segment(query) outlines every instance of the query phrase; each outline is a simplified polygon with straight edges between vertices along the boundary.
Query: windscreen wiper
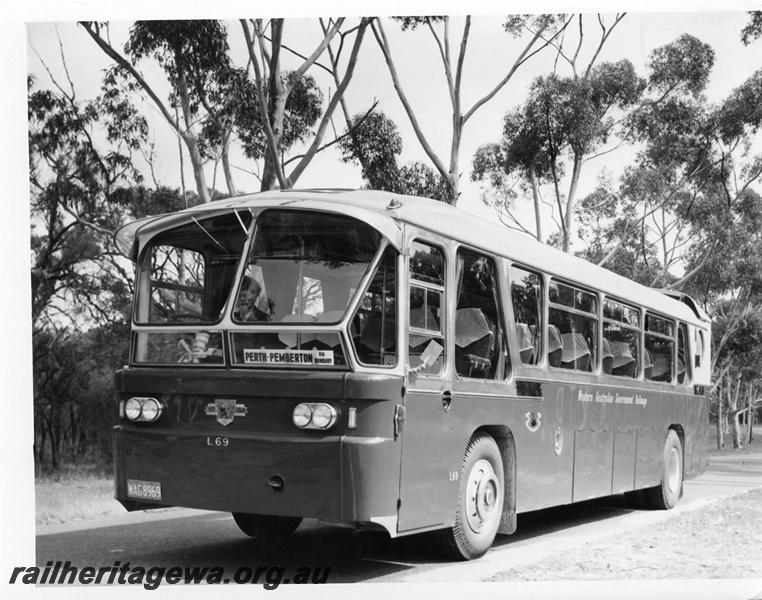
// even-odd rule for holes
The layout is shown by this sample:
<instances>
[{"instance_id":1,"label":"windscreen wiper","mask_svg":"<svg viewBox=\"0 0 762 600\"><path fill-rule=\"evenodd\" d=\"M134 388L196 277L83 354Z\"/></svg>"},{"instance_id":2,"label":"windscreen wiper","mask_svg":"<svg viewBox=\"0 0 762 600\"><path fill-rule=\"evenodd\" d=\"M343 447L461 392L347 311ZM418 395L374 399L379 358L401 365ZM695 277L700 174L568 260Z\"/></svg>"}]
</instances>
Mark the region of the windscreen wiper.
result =
<instances>
[{"instance_id":1,"label":"windscreen wiper","mask_svg":"<svg viewBox=\"0 0 762 600\"><path fill-rule=\"evenodd\" d=\"M192 221L220 248L228 255L232 255L206 228L204 228L195 217L191 216Z\"/></svg>"}]
</instances>

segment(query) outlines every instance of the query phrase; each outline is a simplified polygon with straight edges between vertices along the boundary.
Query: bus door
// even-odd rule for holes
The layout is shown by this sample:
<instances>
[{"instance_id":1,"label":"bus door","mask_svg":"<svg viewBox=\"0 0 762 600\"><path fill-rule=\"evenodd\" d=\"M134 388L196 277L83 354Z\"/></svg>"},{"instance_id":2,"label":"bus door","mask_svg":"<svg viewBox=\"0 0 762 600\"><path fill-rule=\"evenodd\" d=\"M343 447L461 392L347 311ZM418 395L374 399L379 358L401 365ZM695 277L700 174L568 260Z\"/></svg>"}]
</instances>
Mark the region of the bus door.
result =
<instances>
[{"instance_id":1,"label":"bus door","mask_svg":"<svg viewBox=\"0 0 762 600\"><path fill-rule=\"evenodd\" d=\"M433 235L418 237L411 232L408 245L409 251L407 274L408 288L407 328L406 336L408 372L403 402L404 426L401 433L402 451L400 474L400 501L398 517L398 531L403 532L442 524L454 514L454 499L457 493L457 481L450 482L448 476L448 447L452 433L452 416L447 409L451 398L451 377L448 366L446 302L449 288L445 241ZM454 484L455 493L449 493ZM453 503L447 500L452 495Z\"/></svg>"}]
</instances>

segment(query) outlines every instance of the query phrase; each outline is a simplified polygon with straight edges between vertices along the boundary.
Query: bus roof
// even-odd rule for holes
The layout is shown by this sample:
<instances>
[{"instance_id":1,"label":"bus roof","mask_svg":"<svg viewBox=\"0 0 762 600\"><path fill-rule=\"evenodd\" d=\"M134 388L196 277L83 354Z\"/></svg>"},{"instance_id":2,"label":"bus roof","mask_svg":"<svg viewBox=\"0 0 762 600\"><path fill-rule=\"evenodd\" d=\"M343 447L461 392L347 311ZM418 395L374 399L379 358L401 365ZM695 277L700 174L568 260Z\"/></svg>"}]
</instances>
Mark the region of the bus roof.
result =
<instances>
[{"instance_id":1,"label":"bus roof","mask_svg":"<svg viewBox=\"0 0 762 600\"><path fill-rule=\"evenodd\" d=\"M300 190L270 191L230 198L192 207L182 211L145 219L127 225L117 233L116 240L122 252L135 259L138 252L137 241L141 246L154 233L184 221L191 214L273 206L289 206L294 208L334 210L362 220L375 227L399 248L402 242L400 222L405 222L480 249L508 258L524 265L638 305L694 324L706 326L708 319L701 309L695 311L677 297L642 285L592 263L539 242L529 235L517 232L442 202L424 198L397 194L383 191L332 189L306 189Z\"/></svg>"}]
</instances>

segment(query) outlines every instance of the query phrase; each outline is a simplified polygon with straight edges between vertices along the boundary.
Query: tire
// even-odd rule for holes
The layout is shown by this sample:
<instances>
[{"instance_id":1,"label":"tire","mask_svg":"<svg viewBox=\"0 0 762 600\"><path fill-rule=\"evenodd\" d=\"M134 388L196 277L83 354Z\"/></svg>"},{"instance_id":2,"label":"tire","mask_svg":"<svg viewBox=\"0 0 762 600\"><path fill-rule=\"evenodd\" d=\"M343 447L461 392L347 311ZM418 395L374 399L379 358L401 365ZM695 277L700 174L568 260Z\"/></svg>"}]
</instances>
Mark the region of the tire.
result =
<instances>
[{"instance_id":1,"label":"tire","mask_svg":"<svg viewBox=\"0 0 762 600\"><path fill-rule=\"evenodd\" d=\"M260 515L245 513L232 513L233 519L241 531L255 540L257 544L265 547L281 545L297 528L302 520L300 517L288 517Z\"/></svg>"},{"instance_id":2,"label":"tire","mask_svg":"<svg viewBox=\"0 0 762 600\"><path fill-rule=\"evenodd\" d=\"M681 442L675 430L669 430L665 440L662 461L662 474L661 483L655 487L643 490L643 499L646 507L659 510L667 510L673 508L682 494L683 476L684 469L683 462L683 450Z\"/></svg>"},{"instance_id":3,"label":"tire","mask_svg":"<svg viewBox=\"0 0 762 600\"><path fill-rule=\"evenodd\" d=\"M470 440L465 453L460 474L460 484L453 528L441 531L441 542L442 548L448 556L457 560L470 560L478 558L485 554L491 546L497 533L501 518L504 499L504 474L502 458L495 440L487 434L477 434Z\"/></svg>"}]
</instances>

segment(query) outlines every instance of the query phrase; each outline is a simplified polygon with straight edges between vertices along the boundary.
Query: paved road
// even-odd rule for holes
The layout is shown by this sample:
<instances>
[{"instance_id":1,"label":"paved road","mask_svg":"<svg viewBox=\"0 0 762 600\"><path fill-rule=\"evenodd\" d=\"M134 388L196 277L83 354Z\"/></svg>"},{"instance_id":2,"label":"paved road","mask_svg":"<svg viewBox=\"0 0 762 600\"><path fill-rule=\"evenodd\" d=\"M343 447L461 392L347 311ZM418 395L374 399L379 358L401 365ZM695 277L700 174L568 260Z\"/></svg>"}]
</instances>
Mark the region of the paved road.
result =
<instances>
[{"instance_id":1,"label":"paved road","mask_svg":"<svg viewBox=\"0 0 762 600\"><path fill-rule=\"evenodd\" d=\"M238 567L283 565L289 570L303 565L331 567L329 582L476 582L517 565L534 562L554 552L672 518L721 498L762 486L762 455L712 457L708 471L699 478L686 483L684 496L676 509L669 511L642 511L629 508L622 496L520 515L518 533L512 536L499 536L493 549L482 559L467 563L447 563L433 553L430 537L420 536L391 540L383 534L355 531L308 520L297 530L288 548L277 552L256 550L227 514L198 511L168 511L160 514L140 513L104 521L40 528L37 538L37 565L44 565L47 561L68 560L77 565L111 566L116 560L146 566L223 566L231 574ZM748 598L762 592L762 582L754 593L749 593L750 580L740 596ZM648 595L639 582L628 590ZM586 584L579 583L580 594L588 593ZM712 583L701 588L708 593Z\"/></svg>"}]
</instances>

